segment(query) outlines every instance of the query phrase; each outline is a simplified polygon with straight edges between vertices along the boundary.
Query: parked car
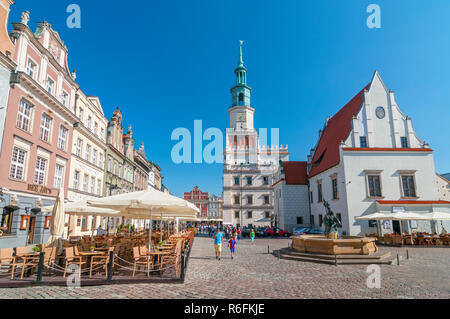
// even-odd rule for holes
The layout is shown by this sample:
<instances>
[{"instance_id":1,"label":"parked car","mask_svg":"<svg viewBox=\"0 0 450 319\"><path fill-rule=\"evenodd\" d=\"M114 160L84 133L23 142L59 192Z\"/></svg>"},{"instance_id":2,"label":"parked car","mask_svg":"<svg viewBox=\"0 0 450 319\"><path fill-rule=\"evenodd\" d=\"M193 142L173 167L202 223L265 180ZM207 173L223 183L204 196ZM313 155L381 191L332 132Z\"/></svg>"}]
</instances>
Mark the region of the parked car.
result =
<instances>
[{"instance_id":1,"label":"parked car","mask_svg":"<svg viewBox=\"0 0 450 319\"><path fill-rule=\"evenodd\" d=\"M264 227L258 227L255 229L255 233L257 237L265 237L265 232L266 228Z\"/></svg>"},{"instance_id":2,"label":"parked car","mask_svg":"<svg viewBox=\"0 0 450 319\"><path fill-rule=\"evenodd\" d=\"M287 231L279 229L278 230L278 237L290 237L291 235L291 233ZM273 236L274 230L275 229L268 227L265 231L265 235L266 237L270 237Z\"/></svg>"},{"instance_id":3,"label":"parked car","mask_svg":"<svg viewBox=\"0 0 450 319\"><path fill-rule=\"evenodd\" d=\"M311 228L305 227L299 227L295 228L293 232L293 236L299 236L305 234L309 231L311 230Z\"/></svg>"},{"instance_id":4,"label":"parked car","mask_svg":"<svg viewBox=\"0 0 450 319\"><path fill-rule=\"evenodd\" d=\"M241 230L241 234L242 238L245 238L250 237L250 233L252 228L246 227L242 227Z\"/></svg>"},{"instance_id":5,"label":"parked car","mask_svg":"<svg viewBox=\"0 0 450 319\"><path fill-rule=\"evenodd\" d=\"M311 235L323 235L324 233L324 231L322 229L318 228L314 229L312 229L306 232L306 234Z\"/></svg>"}]
</instances>

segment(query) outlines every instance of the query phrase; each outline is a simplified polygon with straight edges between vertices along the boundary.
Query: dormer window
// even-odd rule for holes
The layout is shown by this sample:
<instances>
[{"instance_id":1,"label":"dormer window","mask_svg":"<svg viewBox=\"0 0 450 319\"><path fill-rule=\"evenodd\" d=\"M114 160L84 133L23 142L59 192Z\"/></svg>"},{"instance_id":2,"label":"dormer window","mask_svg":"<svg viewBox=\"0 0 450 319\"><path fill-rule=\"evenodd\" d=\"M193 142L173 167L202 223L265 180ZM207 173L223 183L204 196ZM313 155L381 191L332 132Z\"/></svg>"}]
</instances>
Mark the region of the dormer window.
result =
<instances>
[{"instance_id":1,"label":"dormer window","mask_svg":"<svg viewBox=\"0 0 450 319\"><path fill-rule=\"evenodd\" d=\"M322 161L325 155L326 151L326 149L325 149L318 159L318 160L314 162L315 167L316 166L320 165L320 164Z\"/></svg>"}]
</instances>

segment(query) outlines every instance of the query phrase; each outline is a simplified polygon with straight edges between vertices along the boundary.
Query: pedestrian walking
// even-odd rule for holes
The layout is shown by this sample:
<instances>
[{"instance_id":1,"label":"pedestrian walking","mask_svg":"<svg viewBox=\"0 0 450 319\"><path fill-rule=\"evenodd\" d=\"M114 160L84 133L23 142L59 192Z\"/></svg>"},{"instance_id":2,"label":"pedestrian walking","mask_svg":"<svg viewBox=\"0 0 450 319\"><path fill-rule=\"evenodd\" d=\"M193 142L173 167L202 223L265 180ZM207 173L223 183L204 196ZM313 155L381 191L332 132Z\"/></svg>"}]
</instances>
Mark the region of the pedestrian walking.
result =
<instances>
[{"instance_id":1,"label":"pedestrian walking","mask_svg":"<svg viewBox=\"0 0 450 319\"><path fill-rule=\"evenodd\" d=\"M237 238L239 242L241 238L241 231L239 226L237 229Z\"/></svg>"},{"instance_id":2,"label":"pedestrian walking","mask_svg":"<svg viewBox=\"0 0 450 319\"><path fill-rule=\"evenodd\" d=\"M252 228L250 232L251 245L254 245L255 243L255 232L253 228Z\"/></svg>"},{"instance_id":3,"label":"pedestrian walking","mask_svg":"<svg viewBox=\"0 0 450 319\"><path fill-rule=\"evenodd\" d=\"M232 261L234 258L236 246L237 243L235 238L234 237L232 238L228 241L228 245L230 249L231 257Z\"/></svg>"},{"instance_id":4,"label":"pedestrian walking","mask_svg":"<svg viewBox=\"0 0 450 319\"><path fill-rule=\"evenodd\" d=\"M216 259L221 260L222 244L223 234L217 228L215 235L213 236L214 242L214 246L216 255Z\"/></svg>"}]
</instances>

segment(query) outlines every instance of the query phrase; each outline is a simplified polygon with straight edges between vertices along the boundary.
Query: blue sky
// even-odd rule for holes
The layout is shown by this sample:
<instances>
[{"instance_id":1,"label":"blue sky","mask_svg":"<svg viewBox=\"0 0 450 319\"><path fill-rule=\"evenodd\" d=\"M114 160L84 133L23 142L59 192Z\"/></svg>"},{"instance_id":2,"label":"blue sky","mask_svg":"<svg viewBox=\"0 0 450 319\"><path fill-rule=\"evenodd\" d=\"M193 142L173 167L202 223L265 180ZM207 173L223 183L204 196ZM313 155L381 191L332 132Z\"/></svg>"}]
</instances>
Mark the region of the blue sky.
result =
<instances>
[{"instance_id":1,"label":"blue sky","mask_svg":"<svg viewBox=\"0 0 450 319\"><path fill-rule=\"evenodd\" d=\"M31 13L29 25L34 29L37 23L46 20L59 32L69 49L69 67L78 71L77 81L87 94L100 97L106 115L108 119L117 105L122 109L125 127L132 124L137 146L144 141L148 157L162 167L165 185L177 196L197 185L203 190L220 195L222 186L222 164L173 164L170 151L175 144L170 138L174 128L183 127L193 131L194 120L203 120L203 128L216 127L225 130L229 123L227 111L231 104L230 89L235 81L233 72L238 60L238 40L245 40L244 59L248 70L248 83L253 88L252 103L256 110L254 126L267 128L280 127L280 144L288 144L292 160L306 160L306 155L315 144L326 117L334 114L371 80L374 71L378 68L387 86L395 91L399 107L413 119L413 125L420 138L428 142L434 150L436 170L440 173L450 173L450 136L448 127L450 116L450 40L450 2L446 0L421 1L415 0L382 1L378 0L323 0L311 1L289 0L200 0L128 1L126 8L119 1L57 0L17 0L13 6L10 21L20 21L20 12L28 9ZM381 7L382 29L370 29L366 27L367 5L375 3ZM72 3L80 4L82 12L81 29L68 29L66 7Z\"/></svg>"}]
</instances>

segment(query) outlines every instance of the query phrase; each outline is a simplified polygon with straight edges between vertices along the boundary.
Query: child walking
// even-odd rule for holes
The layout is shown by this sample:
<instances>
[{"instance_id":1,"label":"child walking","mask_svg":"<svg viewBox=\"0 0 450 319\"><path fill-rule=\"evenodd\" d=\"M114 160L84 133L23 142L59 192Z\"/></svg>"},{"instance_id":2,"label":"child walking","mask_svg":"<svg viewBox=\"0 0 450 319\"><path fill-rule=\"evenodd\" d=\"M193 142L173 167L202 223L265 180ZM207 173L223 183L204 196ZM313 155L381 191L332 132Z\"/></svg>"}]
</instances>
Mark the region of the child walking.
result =
<instances>
[{"instance_id":1,"label":"child walking","mask_svg":"<svg viewBox=\"0 0 450 319\"><path fill-rule=\"evenodd\" d=\"M233 237L229 240L229 244L231 255L231 259L234 259L234 257L236 246L236 239L237 238Z\"/></svg>"}]
</instances>

